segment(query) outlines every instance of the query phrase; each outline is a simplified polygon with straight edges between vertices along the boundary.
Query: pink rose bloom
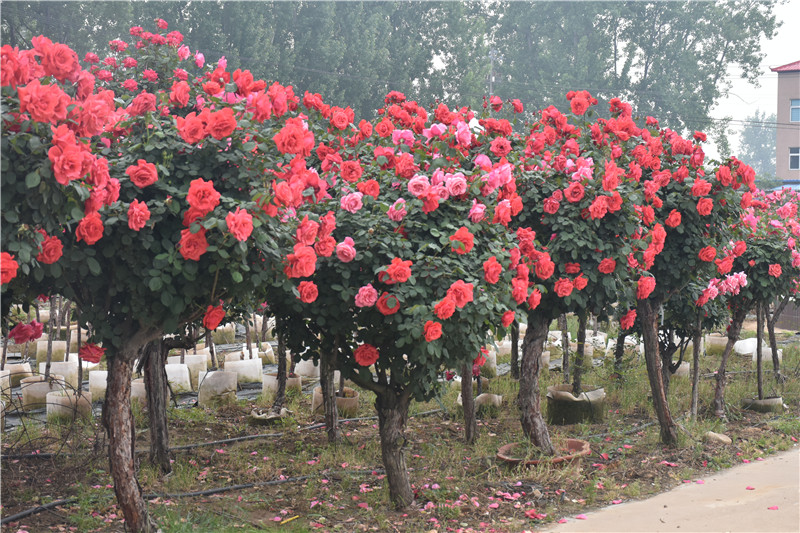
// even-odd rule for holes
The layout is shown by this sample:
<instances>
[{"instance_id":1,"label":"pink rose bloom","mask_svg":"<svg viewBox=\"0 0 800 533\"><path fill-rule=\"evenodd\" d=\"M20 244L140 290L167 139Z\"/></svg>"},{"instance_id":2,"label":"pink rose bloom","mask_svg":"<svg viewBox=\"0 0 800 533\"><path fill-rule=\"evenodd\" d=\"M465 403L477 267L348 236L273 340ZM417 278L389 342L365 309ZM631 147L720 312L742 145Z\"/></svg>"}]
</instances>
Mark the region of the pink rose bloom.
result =
<instances>
[{"instance_id":1,"label":"pink rose bloom","mask_svg":"<svg viewBox=\"0 0 800 533\"><path fill-rule=\"evenodd\" d=\"M467 123L462 121L457 124L456 139L459 145L467 147L471 145L472 132L471 132Z\"/></svg>"},{"instance_id":2,"label":"pink rose bloom","mask_svg":"<svg viewBox=\"0 0 800 533\"><path fill-rule=\"evenodd\" d=\"M413 131L409 130L401 129L396 129L392 131L392 140L393 144L397 145L401 144L405 144L409 147L413 145L414 141L414 135Z\"/></svg>"},{"instance_id":3,"label":"pink rose bloom","mask_svg":"<svg viewBox=\"0 0 800 533\"><path fill-rule=\"evenodd\" d=\"M451 175L446 179L445 186L450 196L459 196L466 193L468 187L467 182L465 178L462 173L457 173L452 175Z\"/></svg>"},{"instance_id":4,"label":"pink rose bloom","mask_svg":"<svg viewBox=\"0 0 800 533\"><path fill-rule=\"evenodd\" d=\"M402 221L407 213L405 206L406 203L404 199L400 198L391 206L387 213L388 217L393 221L398 222Z\"/></svg>"},{"instance_id":5,"label":"pink rose bloom","mask_svg":"<svg viewBox=\"0 0 800 533\"><path fill-rule=\"evenodd\" d=\"M487 171L491 170L491 161L487 155L483 154L479 154L475 159L475 165L482 169L482 170Z\"/></svg>"},{"instance_id":6,"label":"pink rose bloom","mask_svg":"<svg viewBox=\"0 0 800 533\"><path fill-rule=\"evenodd\" d=\"M219 60L217 64L218 68L220 68L224 70L227 68L227 59L223 55Z\"/></svg>"},{"instance_id":7,"label":"pink rose bloom","mask_svg":"<svg viewBox=\"0 0 800 533\"><path fill-rule=\"evenodd\" d=\"M378 292L371 284L367 284L359 289L357 294L355 297L355 302L356 306L361 307L369 307L373 306L377 302L378 296Z\"/></svg>"},{"instance_id":8,"label":"pink rose bloom","mask_svg":"<svg viewBox=\"0 0 800 533\"><path fill-rule=\"evenodd\" d=\"M346 237L344 240L336 245L336 254L339 260L343 262L347 263L351 261L355 258L356 254L356 250L354 247L354 240L350 237Z\"/></svg>"},{"instance_id":9,"label":"pink rose bloom","mask_svg":"<svg viewBox=\"0 0 800 533\"><path fill-rule=\"evenodd\" d=\"M205 62L205 58L203 53L196 51L195 56L195 63L198 68L203 68Z\"/></svg>"},{"instance_id":10,"label":"pink rose bloom","mask_svg":"<svg viewBox=\"0 0 800 533\"><path fill-rule=\"evenodd\" d=\"M419 174L416 174L408 183L408 191L414 196L418 198L426 194L430 188L430 184L427 176Z\"/></svg>"},{"instance_id":11,"label":"pink rose bloom","mask_svg":"<svg viewBox=\"0 0 800 533\"><path fill-rule=\"evenodd\" d=\"M340 203L341 208L351 213L355 213L360 210L363 206L362 199L363 195L360 191L343 196Z\"/></svg>"},{"instance_id":12,"label":"pink rose bloom","mask_svg":"<svg viewBox=\"0 0 800 533\"><path fill-rule=\"evenodd\" d=\"M473 204L468 215L468 217L472 223L477 223L484 219L486 210L486 206L483 204L478 202L477 199L473 199Z\"/></svg>"},{"instance_id":13,"label":"pink rose bloom","mask_svg":"<svg viewBox=\"0 0 800 533\"><path fill-rule=\"evenodd\" d=\"M191 53L189 47L185 45L182 45L178 50L178 54L179 60L183 61L187 59Z\"/></svg>"},{"instance_id":14,"label":"pink rose bloom","mask_svg":"<svg viewBox=\"0 0 800 533\"><path fill-rule=\"evenodd\" d=\"M439 123L435 123L429 128L423 129L422 134L428 141L434 137L439 137L443 135L447 130L446 125Z\"/></svg>"}]
</instances>

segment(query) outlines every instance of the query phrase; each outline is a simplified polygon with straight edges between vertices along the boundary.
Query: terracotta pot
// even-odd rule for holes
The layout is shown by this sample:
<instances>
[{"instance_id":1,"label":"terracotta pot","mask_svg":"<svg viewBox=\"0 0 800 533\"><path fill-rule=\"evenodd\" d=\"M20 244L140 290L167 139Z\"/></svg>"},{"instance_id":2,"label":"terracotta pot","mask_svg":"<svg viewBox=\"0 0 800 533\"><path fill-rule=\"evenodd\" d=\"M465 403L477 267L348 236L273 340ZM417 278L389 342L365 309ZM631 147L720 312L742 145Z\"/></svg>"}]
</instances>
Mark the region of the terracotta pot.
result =
<instances>
[{"instance_id":1,"label":"terracotta pot","mask_svg":"<svg viewBox=\"0 0 800 533\"><path fill-rule=\"evenodd\" d=\"M771 397L769 398L765 398L760 400L755 398L742 400L742 408L753 411L762 412L783 412L783 401L782 397Z\"/></svg>"},{"instance_id":2,"label":"terracotta pot","mask_svg":"<svg viewBox=\"0 0 800 533\"><path fill-rule=\"evenodd\" d=\"M583 457L591 453L589 442L578 439L567 439L564 450L557 451L558 455L532 460L526 460L521 457L515 456L515 450L521 445L517 443L513 443L502 446L498 451L496 457L499 462L514 466L518 465L531 466L542 464L550 464L562 466L578 461Z\"/></svg>"},{"instance_id":3,"label":"terracotta pot","mask_svg":"<svg viewBox=\"0 0 800 533\"><path fill-rule=\"evenodd\" d=\"M352 417L358 412L359 402L359 393L353 389L348 387L344 387L345 397L336 397L336 404L340 416L345 417ZM322 412L323 408L323 398L320 386L313 388L311 413Z\"/></svg>"},{"instance_id":4,"label":"terracotta pot","mask_svg":"<svg viewBox=\"0 0 800 533\"><path fill-rule=\"evenodd\" d=\"M583 386L583 392L576 398L572 393L572 384L563 384L553 386L547 387L547 419L549 424L562 425L573 424L588 421L597 422L602 421L605 413L605 389L588 386Z\"/></svg>"}]
</instances>

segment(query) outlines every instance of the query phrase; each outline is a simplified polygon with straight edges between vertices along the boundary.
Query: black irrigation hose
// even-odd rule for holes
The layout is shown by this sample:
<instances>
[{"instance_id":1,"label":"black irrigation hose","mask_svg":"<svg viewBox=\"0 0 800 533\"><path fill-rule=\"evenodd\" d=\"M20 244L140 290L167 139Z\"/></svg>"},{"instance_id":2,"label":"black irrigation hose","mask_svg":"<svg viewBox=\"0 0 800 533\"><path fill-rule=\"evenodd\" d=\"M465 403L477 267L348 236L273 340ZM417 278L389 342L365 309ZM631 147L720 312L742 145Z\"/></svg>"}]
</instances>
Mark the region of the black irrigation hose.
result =
<instances>
[{"instance_id":1,"label":"black irrigation hose","mask_svg":"<svg viewBox=\"0 0 800 533\"><path fill-rule=\"evenodd\" d=\"M4 525L10 522L18 521L31 515L64 505L70 504L76 502L78 499L73 497L48 503L44 505L38 506L5 518L0 521L0 525Z\"/></svg>"}]
</instances>

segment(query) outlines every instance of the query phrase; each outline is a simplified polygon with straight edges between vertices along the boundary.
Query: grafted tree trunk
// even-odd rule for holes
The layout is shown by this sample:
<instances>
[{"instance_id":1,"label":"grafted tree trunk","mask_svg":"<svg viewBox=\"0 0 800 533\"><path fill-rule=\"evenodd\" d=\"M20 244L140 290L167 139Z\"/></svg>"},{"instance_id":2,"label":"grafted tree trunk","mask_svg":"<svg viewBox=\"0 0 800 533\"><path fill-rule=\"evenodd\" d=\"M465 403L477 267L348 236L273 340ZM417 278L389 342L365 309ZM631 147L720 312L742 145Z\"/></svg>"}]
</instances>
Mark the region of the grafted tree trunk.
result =
<instances>
[{"instance_id":1,"label":"grafted tree trunk","mask_svg":"<svg viewBox=\"0 0 800 533\"><path fill-rule=\"evenodd\" d=\"M50 305L50 318L48 322L48 334L45 369L44 378L46 382L50 375L51 362L52 358L52 347L54 332L54 324L56 321L57 309L55 296L51 296L49 301Z\"/></svg>"},{"instance_id":2,"label":"grafted tree trunk","mask_svg":"<svg viewBox=\"0 0 800 533\"><path fill-rule=\"evenodd\" d=\"M567 318L565 314L561 314L557 320L557 325L561 333L562 357L562 371L564 383L570 383L570 351L569 334Z\"/></svg>"},{"instance_id":3,"label":"grafted tree trunk","mask_svg":"<svg viewBox=\"0 0 800 533\"><path fill-rule=\"evenodd\" d=\"M786 378L780 371L780 361L778 357L777 344L775 333L775 325L781 314L789 301L789 297L785 297L777 306L772 314L769 313L769 305L765 305L765 313L769 342L772 355L773 368L775 377L777 383L781 384L785 382Z\"/></svg>"},{"instance_id":4,"label":"grafted tree trunk","mask_svg":"<svg viewBox=\"0 0 800 533\"><path fill-rule=\"evenodd\" d=\"M657 312L660 302L644 299L639 301L637 313L640 318L644 345L645 358L654 406L659 423L661 440L663 444L671 446L677 445L677 432L675 423L669 410L662 374L662 360L659 354L659 346Z\"/></svg>"},{"instance_id":5,"label":"grafted tree trunk","mask_svg":"<svg viewBox=\"0 0 800 533\"><path fill-rule=\"evenodd\" d=\"M323 404L325 424L328 442L332 444L338 442L340 438L340 432L338 426L338 414L335 394L334 377L334 370L336 366L337 354L339 347L339 342L337 338L333 350L329 353L321 353L319 361L320 367L320 381Z\"/></svg>"},{"instance_id":6,"label":"grafted tree trunk","mask_svg":"<svg viewBox=\"0 0 800 533\"><path fill-rule=\"evenodd\" d=\"M582 376L586 366L585 355L585 347L587 320L587 314L583 310L578 316L577 348L575 356L575 362L573 370L573 389L572 394L577 397L582 393Z\"/></svg>"},{"instance_id":7,"label":"grafted tree trunk","mask_svg":"<svg viewBox=\"0 0 800 533\"><path fill-rule=\"evenodd\" d=\"M623 368L624 348L624 344L627 337L627 331L621 330L617 338L615 349L615 358L614 367L616 372L621 372Z\"/></svg>"},{"instance_id":8,"label":"grafted tree trunk","mask_svg":"<svg viewBox=\"0 0 800 533\"><path fill-rule=\"evenodd\" d=\"M724 398L725 382L725 376L727 360L731 353L734 345L739 338L741 328L751 304L749 302L736 306L733 311L731 322L728 328L728 340L722 355L721 363L716 376L715 393L714 401L715 415L719 418L725 418L725 402Z\"/></svg>"},{"instance_id":9,"label":"grafted tree trunk","mask_svg":"<svg viewBox=\"0 0 800 533\"><path fill-rule=\"evenodd\" d=\"M510 372L513 379L519 379L519 334L520 330L518 321L514 320L510 327L511 345L511 349Z\"/></svg>"},{"instance_id":10,"label":"grafted tree trunk","mask_svg":"<svg viewBox=\"0 0 800 533\"><path fill-rule=\"evenodd\" d=\"M477 433L477 428L475 408L473 395L472 384L473 379L472 370L472 364L468 361L463 363L461 370L461 392L464 415L465 427L464 425L466 443L473 444Z\"/></svg>"},{"instance_id":11,"label":"grafted tree trunk","mask_svg":"<svg viewBox=\"0 0 800 533\"><path fill-rule=\"evenodd\" d=\"M386 471L390 499L397 510L406 509L414 500L403 451L405 444L404 430L406 425L410 398L406 391L399 392L388 386L382 391L377 393L375 403L378 414L382 458L384 467Z\"/></svg>"},{"instance_id":12,"label":"grafted tree trunk","mask_svg":"<svg viewBox=\"0 0 800 533\"><path fill-rule=\"evenodd\" d=\"M540 397L539 374L541 362L541 356L551 320L539 314L533 312L528 314L528 324L523 344L518 403L523 431L527 438L545 454L553 455L555 451L546 425L541 412Z\"/></svg>"},{"instance_id":13,"label":"grafted tree trunk","mask_svg":"<svg viewBox=\"0 0 800 533\"><path fill-rule=\"evenodd\" d=\"M284 338L278 327L280 320L276 315L276 320L277 352L276 356L277 362L277 389L271 412L278 417L286 401L287 366L286 361L286 348Z\"/></svg>"},{"instance_id":14,"label":"grafted tree trunk","mask_svg":"<svg viewBox=\"0 0 800 533\"><path fill-rule=\"evenodd\" d=\"M124 515L127 528L134 532L152 532L158 530L157 526L149 514L137 479L134 458L134 448L135 434L130 397L133 362L139 347L130 344L109 358L106 401L103 410L103 424L109 436L109 459L115 494L119 505Z\"/></svg>"},{"instance_id":15,"label":"grafted tree trunk","mask_svg":"<svg viewBox=\"0 0 800 533\"><path fill-rule=\"evenodd\" d=\"M698 314L698 318L695 324L692 345L693 343L692 377L692 393L690 413L693 420L697 418L699 403L699 381L700 371L699 367L700 353L700 345L702 337L702 316Z\"/></svg>"},{"instance_id":16,"label":"grafted tree trunk","mask_svg":"<svg viewBox=\"0 0 800 533\"><path fill-rule=\"evenodd\" d=\"M763 401L763 374L762 370L763 348L763 331L764 325L763 321L764 311L764 303L759 301L756 305L757 319L757 336L756 355L758 399Z\"/></svg>"},{"instance_id":17,"label":"grafted tree trunk","mask_svg":"<svg viewBox=\"0 0 800 533\"><path fill-rule=\"evenodd\" d=\"M169 436L167 416L168 392L168 382L165 367L168 350L163 345L162 340L158 339L150 342L143 347L142 352L144 371L144 380L147 394L150 434L150 446L149 459L151 463L159 467L164 474L169 474L172 470L169 452Z\"/></svg>"}]
</instances>

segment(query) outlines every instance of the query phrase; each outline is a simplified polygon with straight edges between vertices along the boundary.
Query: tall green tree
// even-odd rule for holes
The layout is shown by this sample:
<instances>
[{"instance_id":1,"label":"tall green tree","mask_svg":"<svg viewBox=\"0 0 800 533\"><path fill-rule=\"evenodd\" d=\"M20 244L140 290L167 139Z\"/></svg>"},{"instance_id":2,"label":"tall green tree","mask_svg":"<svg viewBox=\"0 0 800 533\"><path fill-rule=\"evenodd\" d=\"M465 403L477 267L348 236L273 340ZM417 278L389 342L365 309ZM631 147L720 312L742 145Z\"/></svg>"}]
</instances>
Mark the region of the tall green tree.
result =
<instances>
[{"instance_id":1,"label":"tall green tree","mask_svg":"<svg viewBox=\"0 0 800 533\"><path fill-rule=\"evenodd\" d=\"M737 157L744 161L748 161L755 171L759 182L766 180L774 180L776 175L776 113L769 114L756 110L754 114L745 119L746 125L743 129L739 143Z\"/></svg>"}]
</instances>

